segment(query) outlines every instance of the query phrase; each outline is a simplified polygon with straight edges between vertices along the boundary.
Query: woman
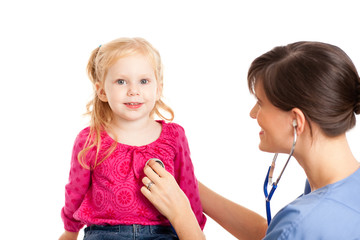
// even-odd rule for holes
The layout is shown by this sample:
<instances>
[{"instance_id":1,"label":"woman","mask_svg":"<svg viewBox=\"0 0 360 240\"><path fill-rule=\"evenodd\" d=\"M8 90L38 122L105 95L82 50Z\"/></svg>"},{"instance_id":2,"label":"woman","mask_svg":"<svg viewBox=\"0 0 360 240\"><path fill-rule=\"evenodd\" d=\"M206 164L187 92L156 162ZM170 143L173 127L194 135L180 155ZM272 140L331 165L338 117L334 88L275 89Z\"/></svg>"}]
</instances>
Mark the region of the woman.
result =
<instances>
[{"instance_id":1,"label":"woman","mask_svg":"<svg viewBox=\"0 0 360 240\"><path fill-rule=\"evenodd\" d=\"M275 48L254 60L248 72L248 84L250 91L257 97L257 102L251 111L250 116L258 121L261 128L259 149L263 151L278 153L289 153L292 149L295 137L297 140L293 155L304 170L311 188L311 192L300 197L278 212L268 226L265 219L253 212L218 195L199 183L203 211L239 239L354 239L360 236L360 165L351 152L346 137L346 132L355 126L355 114L360 114L360 80L356 69L349 57L339 47L319 42L297 42L289 45ZM155 164L151 163L143 169L147 176L143 180L144 185L154 181L150 190L143 187L141 192L170 220L181 239L205 239L198 227L187 200L176 184L172 176Z\"/></svg>"}]
</instances>

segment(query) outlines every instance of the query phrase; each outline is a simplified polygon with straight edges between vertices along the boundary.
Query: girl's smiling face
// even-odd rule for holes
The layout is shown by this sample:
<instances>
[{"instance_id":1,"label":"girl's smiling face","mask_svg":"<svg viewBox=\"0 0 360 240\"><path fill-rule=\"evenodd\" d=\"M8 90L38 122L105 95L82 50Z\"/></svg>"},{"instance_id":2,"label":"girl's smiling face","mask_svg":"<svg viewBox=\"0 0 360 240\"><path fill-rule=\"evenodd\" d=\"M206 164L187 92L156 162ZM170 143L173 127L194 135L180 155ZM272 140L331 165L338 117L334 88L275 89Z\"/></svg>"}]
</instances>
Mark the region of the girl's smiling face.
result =
<instances>
[{"instance_id":1,"label":"girl's smiling face","mask_svg":"<svg viewBox=\"0 0 360 240\"><path fill-rule=\"evenodd\" d=\"M258 124L261 128L259 135L260 139L259 149L266 152L283 153L288 153L291 146L293 136L292 121L291 111L287 112L281 110L273 105L267 98L261 81L258 81L255 86L255 95L257 99L257 102L250 112L250 116L254 119L257 119Z\"/></svg>"},{"instance_id":2,"label":"girl's smiling face","mask_svg":"<svg viewBox=\"0 0 360 240\"><path fill-rule=\"evenodd\" d=\"M98 95L101 100L108 103L113 113L114 121L128 121L147 120L150 116L150 114L154 108L156 102L160 96L160 90L158 86L153 67L145 56L140 54L135 54L118 59L108 70L106 77L102 85L98 84L97 89Z\"/></svg>"}]
</instances>

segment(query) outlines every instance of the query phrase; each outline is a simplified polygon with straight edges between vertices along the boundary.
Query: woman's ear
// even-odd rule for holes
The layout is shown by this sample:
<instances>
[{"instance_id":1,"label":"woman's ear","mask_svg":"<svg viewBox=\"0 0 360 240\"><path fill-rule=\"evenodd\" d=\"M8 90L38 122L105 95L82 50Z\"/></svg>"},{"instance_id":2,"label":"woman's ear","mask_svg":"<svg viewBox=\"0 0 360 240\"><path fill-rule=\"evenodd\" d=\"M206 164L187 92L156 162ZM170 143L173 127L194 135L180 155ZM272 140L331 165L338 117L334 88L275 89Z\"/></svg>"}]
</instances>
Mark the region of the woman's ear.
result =
<instances>
[{"instance_id":1,"label":"woman's ear","mask_svg":"<svg viewBox=\"0 0 360 240\"><path fill-rule=\"evenodd\" d=\"M293 127L296 127L297 133L299 135L303 132L304 132L306 120L304 113L299 109L298 108L294 108L291 110L292 116L292 124L296 123L296 126Z\"/></svg>"},{"instance_id":2,"label":"woman's ear","mask_svg":"<svg viewBox=\"0 0 360 240\"><path fill-rule=\"evenodd\" d=\"M103 85L98 82L95 84L96 92L98 97L101 101L106 102L108 101L105 90L104 91Z\"/></svg>"}]
</instances>

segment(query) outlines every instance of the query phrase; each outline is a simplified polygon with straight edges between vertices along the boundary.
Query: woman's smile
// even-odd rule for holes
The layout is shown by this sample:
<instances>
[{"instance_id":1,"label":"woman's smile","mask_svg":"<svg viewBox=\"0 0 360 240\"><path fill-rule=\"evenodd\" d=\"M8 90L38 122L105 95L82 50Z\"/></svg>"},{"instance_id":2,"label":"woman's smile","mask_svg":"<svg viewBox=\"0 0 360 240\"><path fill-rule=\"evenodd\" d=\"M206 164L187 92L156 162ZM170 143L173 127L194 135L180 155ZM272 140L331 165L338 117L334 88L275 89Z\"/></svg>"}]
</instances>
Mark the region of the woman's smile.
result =
<instances>
[{"instance_id":1,"label":"woman's smile","mask_svg":"<svg viewBox=\"0 0 360 240\"><path fill-rule=\"evenodd\" d=\"M264 130L261 130L259 133L260 138L263 134L264 136Z\"/></svg>"}]
</instances>

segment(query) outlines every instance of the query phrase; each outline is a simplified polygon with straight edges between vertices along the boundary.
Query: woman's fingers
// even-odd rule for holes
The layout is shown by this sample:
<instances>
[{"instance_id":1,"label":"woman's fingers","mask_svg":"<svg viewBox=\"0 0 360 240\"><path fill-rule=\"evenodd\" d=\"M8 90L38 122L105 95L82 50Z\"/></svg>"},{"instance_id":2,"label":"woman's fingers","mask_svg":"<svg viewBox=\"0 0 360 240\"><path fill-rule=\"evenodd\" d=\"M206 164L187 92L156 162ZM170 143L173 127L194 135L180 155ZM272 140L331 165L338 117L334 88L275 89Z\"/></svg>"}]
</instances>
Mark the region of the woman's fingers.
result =
<instances>
[{"instance_id":1,"label":"woman's fingers","mask_svg":"<svg viewBox=\"0 0 360 240\"><path fill-rule=\"evenodd\" d=\"M153 196L152 196L150 191L148 190L146 186L142 186L140 190L143 195L152 203L154 202Z\"/></svg>"},{"instance_id":2,"label":"woman's fingers","mask_svg":"<svg viewBox=\"0 0 360 240\"><path fill-rule=\"evenodd\" d=\"M142 181L145 186L150 182L152 181L147 177L144 177L142 180Z\"/></svg>"},{"instance_id":3,"label":"woman's fingers","mask_svg":"<svg viewBox=\"0 0 360 240\"><path fill-rule=\"evenodd\" d=\"M142 194L165 216L169 219L173 214L174 210L177 211L173 207L177 200L178 191L182 192L173 176L169 173L159 164L154 161L150 161L144 168L144 172L146 176L141 180L144 185L141 189Z\"/></svg>"},{"instance_id":4,"label":"woman's fingers","mask_svg":"<svg viewBox=\"0 0 360 240\"><path fill-rule=\"evenodd\" d=\"M151 189L155 184L154 182L147 177L144 177L142 180L143 183L147 190L151 191Z\"/></svg>"},{"instance_id":5,"label":"woman's fingers","mask_svg":"<svg viewBox=\"0 0 360 240\"><path fill-rule=\"evenodd\" d=\"M153 194L154 192L156 187L157 187L155 183L147 177L145 177L142 180L142 184L143 182L144 186L142 186L140 190L141 190L142 194L157 208L156 204L153 204L159 201L155 199L159 197L157 195ZM152 190L153 192L151 192Z\"/></svg>"},{"instance_id":6,"label":"woman's fingers","mask_svg":"<svg viewBox=\"0 0 360 240\"><path fill-rule=\"evenodd\" d=\"M159 163L154 160L150 160L145 167L147 166L149 167L160 177L166 176L169 173L165 170L166 169L159 164L161 163Z\"/></svg>"},{"instance_id":7,"label":"woman's fingers","mask_svg":"<svg viewBox=\"0 0 360 240\"><path fill-rule=\"evenodd\" d=\"M160 176L155 172L154 171L151 167L147 166L145 166L144 171L145 174L148 179L156 184L158 184L160 180ZM145 185L148 183L143 181L143 182Z\"/></svg>"}]
</instances>

